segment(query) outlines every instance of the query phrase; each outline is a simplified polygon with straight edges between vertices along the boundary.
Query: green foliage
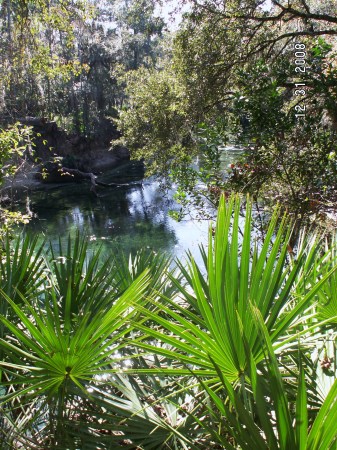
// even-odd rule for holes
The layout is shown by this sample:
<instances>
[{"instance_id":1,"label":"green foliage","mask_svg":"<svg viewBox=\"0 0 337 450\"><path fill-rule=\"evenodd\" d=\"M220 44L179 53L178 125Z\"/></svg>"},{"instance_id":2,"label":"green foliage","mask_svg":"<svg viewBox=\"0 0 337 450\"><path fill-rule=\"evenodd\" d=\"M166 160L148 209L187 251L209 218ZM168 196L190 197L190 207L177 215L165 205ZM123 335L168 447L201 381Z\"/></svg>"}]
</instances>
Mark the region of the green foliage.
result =
<instances>
[{"instance_id":1,"label":"green foliage","mask_svg":"<svg viewBox=\"0 0 337 450\"><path fill-rule=\"evenodd\" d=\"M323 38L319 37L315 46L311 49L312 55L316 58L322 58L326 56L332 49L333 48L332 45L327 43Z\"/></svg>"},{"instance_id":2,"label":"green foliage","mask_svg":"<svg viewBox=\"0 0 337 450\"><path fill-rule=\"evenodd\" d=\"M154 65L160 53L160 44L165 21L160 17L155 17L155 9L158 2L154 0L136 0L126 1L122 0L117 3L116 10L117 8L116 17L121 32L122 46L120 50L119 60L124 64L126 71L131 70L135 70L142 66L148 67Z\"/></svg>"},{"instance_id":3,"label":"green foliage","mask_svg":"<svg viewBox=\"0 0 337 450\"><path fill-rule=\"evenodd\" d=\"M208 215L210 205L217 206L220 193L232 189L262 197L272 204L275 195L300 218L308 209L315 213L327 207L336 197L334 164L329 156L335 153L336 105L335 31L336 12L333 7L329 12L311 3L296 2L290 5L285 2L272 2L274 7L268 13L255 2L238 1L221 3L210 0L201 4L194 2L174 40L170 70L172 81L184 95L184 102L180 102L181 96L173 91L163 99L162 92L148 83L149 92L146 96L137 94L143 81L140 74L138 84L132 81L128 83L127 94L132 100L129 111L122 113L121 129L125 137L125 143L131 147L136 157L144 157L152 168L164 174L170 173L174 181L179 184L176 196L182 210L170 213L180 221L189 202L194 202L201 214ZM245 159L235 166L228 177L225 169L213 160L211 166L212 153L217 152L219 160L223 151L223 142L231 141L246 147ZM204 173L193 167L193 157L198 151L187 144L197 143L198 129L201 125L207 131L198 150L203 155L207 154ZM182 112L178 115L179 127L171 126L170 103L173 110ZM217 131L219 121L226 123L225 133ZM305 109L305 115L296 117L296 113ZM164 115L165 121L158 121L158 115ZM298 22L302 26L295 32ZM173 143L179 144L179 152ZM159 111L153 111L153 104Z\"/></svg>"},{"instance_id":4,"label":"green foliage","mask_svg":"<svg viewBox=\"0 0 337 450\"><path fill-rule=\"evenodd\" d=\"M249 352L249 346L247 345L247 357L249 361L248 375L252 386L254 404L256 413L255 417L249 416L245 403L224 377L218 367L214 364L219 374L222 389L226 392L230 400L230 406L226 405L219 394L219 387L215 390L204 385L207 392L214 402L228 424L223 424L242 449L247 450L252 448L280 450L294 449L303 450L327 448L333 448L336 438L336 433L331 430L332 423L336 420L337 408L335 401L337 385L336 380L322 405L313 423L308 435L308 409L305 375L302 368L299 372L296 408L289 408L290 401L287 397L285 386L283 379L284 375L278 365L277 358L273 350L271 341L258 308L251 307L252 320L259 333L260 344L266 357L267 371L264 375L268 377L269 384L268 388L255 363ZM225 441L219 433L215 431L214 433L225 448L234 448ZM270 404L272 403L275 413L276 428L270 412ZM245 334L242 328L243 338Z\"/></svg>"},{"instance_id":5,"label":"green foliage","mask_svg":"<svg viewBox=\"0 0 337 450\"><path fill-rule=\"evenodd\" d=\"M247 200L245 217L240 216L242 204L236 196L227 201L222 196L215 231L210 227L208 249L201 247L205 267L199 267L190 254L186 265L178 261L181 277L169 270L170 259L142 252L128 259L115 254L101 261L100 251L89 251L86 241L78 236L64 247L53 247L46 255L37 239L26 238L16 243L8 241L6 257L0 266L2 283L1 295L0 336L1 398L0 441L3 448L93 448L186 449L307 449L332 448L337 437L334 423L337 415L335 368L327 375L318 371L319 361L313 361L313 349L325 341L327 331L331 341L336 339L333 288L336 276L336 251L334 242L325 250L317 238L303 235L294 251L288 253L292 227L285 217L279 223L277 211L270 219L270 225L262 242L254 238L252 227L252 202ZM333 378L330 389L323 398L318 384L327 376ZM332 361L333 355L326 356L321 365Z\"/></svg>"},{"instance_id":6,"label":"green foliage","mask_svg":"<svg viewBox=\"0 0 337 450\"><path fill-rule=\"evenodd\" d=\"M227 205L223 196L220 205L214 240L210 231L207 251L201 247L206 272L197 265L193 257L189 257L187 269L180 263L179 266L193 292L188 294L184 286L176 281L176 285L188 304L188 309L181 307L173 300L165 298L157 311L143 313L153 322L157 323L161 330L143 325L139 326L145 335L169 345L170 349L165 346L153 349L149 344L140 342L140 347L164 356L173 362L179 360L194 367L196 373L211 377L216 377L213 361L230 382L238 381L245 374L247 363L244 340L240 336L242 327L245 331L246 340L256 364L263 358L258 334L253 324L247 302L251 302L260 311L273 343L279 349L283 334L311 303L316 294L335 269L324 271L327 266L317 267L315 256L317 241L313 238L310 243L301 242L296 260L289 264L287 245L290 239L291 227L283 220L277 230L278 212L273 213L262 247L252 242L251 217L251 203L248 201L243 232L240 223L240 202L231 198ZM314 270L316 282L312 282L310 289L306 293L301 293L302 279L300 272L304 266L308 279ZM176 373L185 374L190 371L185 368L175 368ZM325 264L329 265L331 261L327 256ZM164 311L166 318L162 317L160 311ZM296 346L296 334L293 340Z\"/></svg>"},{"instance_id":7,"label":"green foliage","mask_svg":"<svg viewBox=\"0 0 337 450\"><path fill-rule=\"evenodd\" d=\"M10 180L19 170L24 158L24 154L28 147L32 147L31 136L31 127L22 126L19 122L4 129L0 129L0 186L7 180ZM30 219L30 215L11 211L4 207L0 206L0 240L3 240L4 236L11 231L14 226L20 223L27 223Z\"/></svg>"},{"instance_id":8,"label":"green foliage","mask_svg":"<svg viewBox=\"0 0 337 450\"><path fill-rule=\"evenodd\" d=\"M20 117L29 114L49 115L53 94L51 88L54 82L56 87L60 82L66 82L73 76L80 73L85 67L75 55L74 50L76 30L78 26L92 16L91 8L86 1L79 1L75 3L67 0L53 3L43 0L39 1L13 1L4 3L0 22L3 32L1 38L2 45L1 56L5 69L2 79L5 107L10 114L15 117Z\"/></svg>"},{"instance_id":9,"label":"green foliage","mask_svg":"<svg viewBox=\"0 0 337 450\"><path fill-rule=\"evenodd\" d=\"M7 237L5 244L4 253L0 262L1 291L7 295L15 302L21 303L22 295L27 299L31 300L38 295L39 290L44 283L46 266L45 260L42 255L43 249L43 243L39 241L38 237L22 236L18 237L13 242ZM6 306L6 301L1 303Z\"/></svg>"},{"instance_id":10,"label":"green foliage","mask_svg":"<svg viewBox=\"0 0 337 450\"><path fill-rule=\"evenodd\" d=\"M20 1L12 0L0 6L1 50L0 85L2 94L0 98L0 117L18 119L26 116L56 118L61 126L71 132L75 132L95 141L101 139L100 145L108 146L112 134L108 122L108 117L116 116L117 108L123 104L125 97L124 88L116 82L116 66L122 64L124 72L143 66L149 67L153 66L161 53L162 33L165 21L155 15L156 2L151 0L143 1L118 1L110 2L57 0L52 2L43 0L35 1ZM105 132L108 136L101 136Z\"/></svg>"},{"instance_id":11,"label":"green foliage","mask_svg":"<svg viewBox=\"0 0 337 450\"><path fill-rule=\"evenodd\" d=\"M286 245L291 235L284 222L276 233L274 216L262 245L251 245L250 204L243 226L243 235L239 240L240 204L232 199L227 206L221 200L214 240L210 231L208 252L203 250L206 272L199 268L191 256L187 270L180 265L187 282L187 287L177 282L177 287L183 300L163 298L157 310L150 312L138 306L149 324L135 324L145 335L136 343L139 347L164 359L158 362L158 368L139 368L137 372L160 376L174 376L188 377L184 388L187 392L191 384L200 383L199 407L205 406L207 414L192 413L192 417L213 442L226 448L257 448L261 449L318 448L317 430L321 429L326 448L330 448L336 438L329 425L337 411L334 399L335 383L320 410L307 408L313 403L312 393L315 383L307 366L299 355L310 351L310 339L322 339L317 320L312 327L312 306L317 294L324 291L327 282L335 276L335 259L332 253L319 254L317 239L307 243L302 239L295 258L289 265ZM310 390L306 390L306 380L311 380ZM295 385L286 382L290 378L297 380ZM313 427L308 436L308 423ZM335 320L330 314L327 323ZM149 337L156 345L148 343ZM287 365L281 362L286 357ZM314 401L317 407L317 396Z\"/></svg>"},{"instance_id":12,"label":"green foliage","mask_svg":"<svg viewBox=\"0 0 337 450\"><path fill-rule=\"evenodd\" d=\"M103 370L112 371L106 366L112 361L111 356L118 351L121 337L131 332L128 324L134 312L134 305L139 301L144 301L144 294L149 282L147 269L134 280L121 295L117 295L113 287L108 284L110 272L106 262L101 269L97 266L99 252L87 261L87 273L82 273L87 256L85 242L77 236L73 246L69 243L66 257L62 255L56 260L51 256L51 276L44 270L47 281L43 284L43 276L35 270L39 270L40 263L30 275L37 281L33 297L28 278L22 290L25 296L15 290L15 302L2 290L2 304L7 304L7 313L1 315L1 322L6 335L2 334L0 346L3 357L0 364L2 371L2 387L7 393L2 392L2 403L7 402L6 412L11 403L14 409L12 419L16 416L16 398L20 398L20 403L30 405L38 401L40 405L39 410L34 418L50 423L50 436L45 435L50 445L64 445L68 438L64 424L69 417L67 408L77 404L80 398L90 396L89 384ZM26 239L20 254L17 246L13 256L13 268L11 272L15 275L15 264L21 260L27 278L29 265L34 268L31 251L35 247L38 251L35 260L39 262L39 252L36 240L30 243ZM9 387L14 385L18 386L14 391ZM65 263L65 271L61 265Z\"/></svg>"},{"instance_id":13,"label":"green foliage","mask_svg":"<svg viewBox=\"0 0 337 450\"><path fill-rule=\"evenodd\" d=\"M183 217L188 214L191 203L197 212L203 219L208 215L213 216L214 207L218 206L219 200L225 186L225 182L221 158L227 142L227 122L220 117L210 128L206 123L202 123L197 126L195 131L194 138L198 145L198 163L195 163L194 151L175 159L171 164L170 179L178 186L174 196L175 201L182 206L179 213L174 211L171 212L171 216L179 220Z\"/></svg>"},{"instance_id":14,"label":"green foliage","mask_svg":"<svg viewBox=\"0 0 337 450\"><path fill-rule=\"evenodd\" d=\"M128 98L128 107L122 110L118 122L122 135L120 142L128 146L132 152L133 158L145 158L145 163L150 166L152 172L167 173L168 165L168 158L179 158L181 154L181 144L188 135L188 129L184 124L187 117L185 111L186 95L171 70L167 67L160 71L142 68L137 71L128 72L124 77L127 84L126 91Z\"/></svg>"},{"instance_id":15,"label":"green foliage","mask_svg":"<svg viewBox=\"0 0 337 450\"><path fill-rule=\"evenodd\" d=\"M31 127L25 127L18 123L17 123L5 129L0 129L0 183L3 183L4 179L13 176L17 172L19 161L22 157L27 147L31 142L30 138L31 134Z\"/></svg>"},{"instance_id":16,"label":"green foliage","mask_svg":"<svg viewBox=\"0 0 337 450\"><path fill-rule=\"evenodd\" d=\"M2 317L3 324L13 333L19 344L17 345L5 341L1 341L2 348L12 352L14 364L6 361L1 363L5 373L11 373L13 368L26 374L23 376L19 374L11 382L23 386L14 394L8 393L9 399L23 394L34 395L46 395L50 401L54 395L57 402L58 394L67 395L73 391L76 385L86 396L85 381L90 381L92 376L99 373L100 368L105 367L110 355L116 351L117 338L129 331L123 326L129 321L131 312L128 312L129 308L140 300L148 280L145 271L115 303L107 309L101 307L99 312L90 320L91 311L86 304L81 310L81 314L73 315L72 310L72 304L69 295L65 301L65 306L60 310L56 296L46 294L44 299L45 305L35 309L23 298L24 304L27 310L27 315L8 297L3 294L4 298L22 323L22 329L17 329L7 318ZM20 365L20 359L24 355L26 363ZM119 332L113 337L115 329ZM50 352L45 352L47 346Z\"/></svg>"}]
</instances>

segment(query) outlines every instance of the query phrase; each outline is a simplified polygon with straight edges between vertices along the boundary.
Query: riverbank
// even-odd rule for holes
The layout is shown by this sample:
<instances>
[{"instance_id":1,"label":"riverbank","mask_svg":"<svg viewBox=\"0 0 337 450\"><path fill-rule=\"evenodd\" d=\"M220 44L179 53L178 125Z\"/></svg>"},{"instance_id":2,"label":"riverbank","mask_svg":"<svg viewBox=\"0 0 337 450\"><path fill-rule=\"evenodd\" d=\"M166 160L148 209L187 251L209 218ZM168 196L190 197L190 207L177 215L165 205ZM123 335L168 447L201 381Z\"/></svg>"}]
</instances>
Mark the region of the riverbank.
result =
<instances>
[{"instance_id":1,"label":"riverbank","mask_svg":"<svg viewBox=\"0 0 337 450\"><path fill-rule=\"evenodd\" d=\"M55 162L46 161L38 163L32 162L29 158L22 161L17 172L14 177L5 179L1 191L2 195L14 189L26 190L35 189L43 186L47 183L53 183L53 179L49 179L45 167L48 163L53 164L57 172L62 166L62 160L55 156L54 159ZM72 158L73 164L69 164L69 157L66 164L72 165L76 168L80 167L84 171L93 173L97 176L103 176L109 170L123 166L130 160L127 149L121 149L113 150L106 148L101 149L89 150L82 159ZM72 179L59 173L58 179L54 181L58 184L73 181Z\"/></svg>"}]
</instances>

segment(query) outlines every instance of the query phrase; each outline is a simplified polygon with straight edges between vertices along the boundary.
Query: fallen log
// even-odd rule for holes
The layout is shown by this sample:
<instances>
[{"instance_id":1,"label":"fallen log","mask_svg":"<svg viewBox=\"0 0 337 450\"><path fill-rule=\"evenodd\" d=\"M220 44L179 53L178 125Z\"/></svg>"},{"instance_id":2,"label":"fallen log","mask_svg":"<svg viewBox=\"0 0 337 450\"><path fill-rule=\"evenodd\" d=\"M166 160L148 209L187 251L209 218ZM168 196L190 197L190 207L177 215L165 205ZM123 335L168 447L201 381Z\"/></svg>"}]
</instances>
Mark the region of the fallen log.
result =
<instances>
[{"instance_id":1,"label":"fallen log","mask_svg":"<svg viewBox=\"0 0 337 450\"><path fill-rule=\"evenodd\" d=\"M63 167L59 169L61 176L69 176L74 177L74 181L78 181L87 179L91 181L91 186L90 191L95 193L97 196L96 187L98 186L107 187L111 187L128 186L137 184L142 184L141 182L119 183L107 183L97 180L97 176L91 172L83 172L77 169L74 169Z\"/></svg>"}]
</instances>

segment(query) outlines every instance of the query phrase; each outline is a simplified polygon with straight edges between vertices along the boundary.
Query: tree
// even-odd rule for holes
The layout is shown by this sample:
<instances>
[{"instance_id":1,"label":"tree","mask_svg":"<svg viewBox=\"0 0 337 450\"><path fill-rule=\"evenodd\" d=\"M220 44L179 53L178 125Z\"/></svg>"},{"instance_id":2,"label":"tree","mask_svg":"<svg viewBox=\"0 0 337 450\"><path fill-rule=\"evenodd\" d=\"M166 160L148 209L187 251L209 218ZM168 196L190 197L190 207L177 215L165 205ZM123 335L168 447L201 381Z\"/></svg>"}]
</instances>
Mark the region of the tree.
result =
<instances>
[{"instance_id":1,"label":"tree","mask_svg":"<svg viewBox=\"0 0 337 450\"><path fill-rule=\"evenodd\" d=\"M183 187L182 191L192 196L199 202L200 196L195 194L202 185L203 193L216 203L222 190L228 190L234 187L240 190L248 190L259 196L263 189L265 196L275 197L275 191L280 192L282 201L295 208L295 212L301 215L308 205L326 204L329 198L334 198L334 178L335 174L334 149L334 130L336 122L336 72L334 61L336 46L336 6L329 10L312 1L285 2L273 1L271 8L267 9L264 2L235 0L228 2L210 1L192 1L192 7L174 41L172 66L175 78L181 92L186 93L183 108L185 120L176 131L175 139L182 143L198 141L198 123L202 122L204 130L209 128L208 139L201 135L202 151L208 159L213 157L207 151L226 144L230 133L242 145L249 146L248 159L232 168L230 172L230 184L225 182L226 170L212 178L212 171L219 171L218 160L214 167L208 166L207 180L198 170L174 170L174 177ZM166 166L174 169L175 151L167 138L167 144L162 156L166 161ZM227 123L227 132L215 136L211 130L216 130L218 122ZM136 91L128 91L132 98L131 116L138 107ZM186 168L191 161L192 151L187 147L181 152L185 156ZM129 138L131 148L138 157L142 155L141 144L136 146Z\"/></svg>"},{"instance_id":2,"label":"tree","mask_svg":"<svg viewBox=\"0 0 337 450\"><path fill-rule=\"evenodd\" d=\"M134 70L143 65L148 67L154 64L158 56L158 50L160 53L160 42L165 24L162 18L154 15L157 2L156 0L123 0L118 3L116 16L121 42L119 58L120 63L124 64L127 70Z\"/></svg>"},{"instance_id":3,"label":"tree","mask_svg":"<svg viewBox=\"0 0 337 450\"><path fill-rule=\"evenodd\" d=\"M186 100L185 95L174 74L169 68L159 71L153 69L141 68L136 71L129 71L124 78L126 85L127 105L120 113L118 122L122 136L120 142L129 146L135 153L135 157L145 158L147 164L151 166L153 172L159 171L164 174L168 174L168 158L178 157L180 153L182 132L181 127L187 119L184 108Z\"/></svg>"},{"instance_id":4,"label":"tree","mask_svg":"<svg viewBox=\"0 0 337 450\"><path fill-rule=\"evenodd\" d=\"M110 2L57 0L21 1L14 1L3 2L0 17L0 26L4 31L1 36L2 42L1 60L3 91L1 120L6 122L27 116L40 116L54 119L67 130L97 141L107 127L108 117L117 116L116 107L121 106L124 99L123 86L117 83L116 74L123 65L123 71L137 68L143 65L149 66L153 65L160 52L161 35L164 25L163 19L155 16L155 0L127 2L118 1Z\"/></svg>"},{"instance_id":5,"label":"tree","mask_svg":"<svg viewBox=\"0 0 337 450\"><path fill-rule=\"evenodd\" d=\"M67 59L61 51L63 47L70 49L74 43L74 30L79 24L87 19L90 12L84 1L51 1L47 0L31 1L14 1L2 2L2 13L0 21L0 26L4 29L2 50L0 55L1 65L6 71L6 75L3 79L3 89L5 89L4 108L3 114L10 118L15 118L27 115L35 115L37 111L48 116L52 108L53 100L52 83L59 79L67 79L71 73L76 73L82 69L77 58Z\"/></svg>"}]
</instances>

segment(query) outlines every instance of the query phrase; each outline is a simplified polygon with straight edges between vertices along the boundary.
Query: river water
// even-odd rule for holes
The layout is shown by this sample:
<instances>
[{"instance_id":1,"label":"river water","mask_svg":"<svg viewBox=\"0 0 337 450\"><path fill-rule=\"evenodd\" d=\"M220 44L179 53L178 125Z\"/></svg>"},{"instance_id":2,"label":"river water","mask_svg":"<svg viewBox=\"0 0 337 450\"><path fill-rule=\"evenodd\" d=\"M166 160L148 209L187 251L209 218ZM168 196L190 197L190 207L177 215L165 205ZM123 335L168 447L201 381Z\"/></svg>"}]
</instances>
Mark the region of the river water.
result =
<instances>
[{"instance_id":1,"label":"river water","mask_svg":"<svg viewBox=\"0 0 337 450\"><path fill-rule=\"evenodd\" d=\"M97 197L90 192L90 185L86 183L77 184L73 183L56 186L49 185L33 190L29 193L30 207L36 217L26 227L30 230L38 233L49 241L56 244L59 238L66 240L68 235L74 235L78 230L86 236L91 243L93 247L102 244L105 251L117 249L127 253L134 253L139 249L144 247L158 252L165 252L175 257L182 258L189 249L199 262L201 262L198 246L207 242L209 224L207 220L198 221L190 219L177 222L168 216L169 210L179 207L172 199L173 192L164 193L160 188L159 182L154 179L144 179L141 183L115 188L100 188ZM222 160L224 167L237 158L239 149L230 148L224 151ZM116 181L116 171L105 174L104 182Z\"/></svg>"}]
</instances>

